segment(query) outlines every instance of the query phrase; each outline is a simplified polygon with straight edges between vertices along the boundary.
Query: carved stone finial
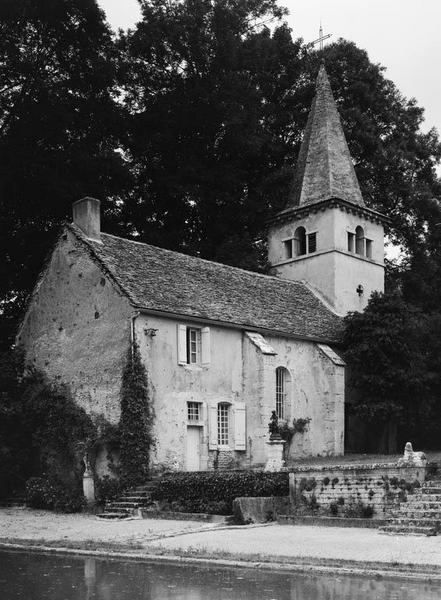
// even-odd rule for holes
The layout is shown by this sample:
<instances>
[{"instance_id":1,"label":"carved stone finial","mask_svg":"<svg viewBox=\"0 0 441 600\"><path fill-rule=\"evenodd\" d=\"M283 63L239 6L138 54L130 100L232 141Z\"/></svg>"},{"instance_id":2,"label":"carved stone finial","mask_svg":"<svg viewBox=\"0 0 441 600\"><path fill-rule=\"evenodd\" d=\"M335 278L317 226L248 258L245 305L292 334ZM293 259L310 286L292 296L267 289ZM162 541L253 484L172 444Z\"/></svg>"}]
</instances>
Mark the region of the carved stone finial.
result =
<instances>
[{"instance_id":1,"label":"carved stone finial","mask_svg":"<svg viewBox=\"0 0 441 600\"><path fill-rule=\"evenodd\" d=\"M404 450L403 457L398 460L398 466L426 466L427 462L426 455L422 452L414 452L411 442L407 442Z\"/></svg>"}]
</instances>

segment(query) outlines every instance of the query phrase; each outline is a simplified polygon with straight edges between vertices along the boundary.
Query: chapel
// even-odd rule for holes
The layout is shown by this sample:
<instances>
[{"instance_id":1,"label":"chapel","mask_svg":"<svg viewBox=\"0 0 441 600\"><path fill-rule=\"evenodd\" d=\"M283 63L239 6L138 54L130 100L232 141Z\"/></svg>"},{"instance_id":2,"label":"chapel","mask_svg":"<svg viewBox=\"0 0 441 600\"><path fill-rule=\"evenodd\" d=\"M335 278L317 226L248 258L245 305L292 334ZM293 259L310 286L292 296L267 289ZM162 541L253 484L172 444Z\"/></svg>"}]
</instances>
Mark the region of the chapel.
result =
<instances>
[{"instance_id":1,"label":"chapel","mask_svg":"<svg viewBox=\"0 0 441 600\"><path fill-rule=\"evenodd\" d=\"M259 274L107 234L101 230L100 202L86 197L73 204L73 222L65 226L37 283L17 337L28 362L45 372L50 380L67 387L75 401L94 417L116 425L120 417L121 377L129 347L136 341L148 374L149 392L154 410L154 436L156 443L151 465L152 469L203 470L218 468L257 468L265 465L268 455L268 423L274 410L281 424L301 419L308 423L303 432L295 435L285 449L285 460L309 456L339 455L344 452L345 410L345 364L338 352L343 327L342 318L348 311L364 310L371 292L384 290L383 216L365 206L324 65L317 76L316 90L286 207L272 218L268 231L269 275ZM106 451L104 447L96 464L97 475L106 474Z\"/></svg>"}]
</instances>

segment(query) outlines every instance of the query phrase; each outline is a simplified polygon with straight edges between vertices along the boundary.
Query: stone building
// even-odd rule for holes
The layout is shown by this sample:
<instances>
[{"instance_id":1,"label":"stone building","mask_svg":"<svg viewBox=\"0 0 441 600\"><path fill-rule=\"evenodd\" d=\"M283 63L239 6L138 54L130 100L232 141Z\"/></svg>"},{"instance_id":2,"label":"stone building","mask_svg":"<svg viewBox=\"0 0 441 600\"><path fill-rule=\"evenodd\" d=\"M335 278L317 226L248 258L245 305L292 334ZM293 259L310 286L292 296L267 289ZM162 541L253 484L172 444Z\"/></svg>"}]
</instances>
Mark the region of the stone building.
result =
<instances>
[{"instance_id":1,"label":"stone building","mask_svg":"<svg viewBox=\"0 0 441 600\"><path fill-rule=\"evenodd\" d=\"M273 409L281 420L311 419L305 432L295 436L287 453L290 457L342 454L344 450L344 363L335 351L341 336L343 313L364 307L372 290L383 290L383 217L364 205L326 73L322 66L317 79L317 88L296 169L293 189L285 209L273 218L269 228L269 260L273 275L258 274L106 234L101 231L99 201L87 197L73 205L73 223L65 227L36 287L17 338L29 362L44 370L51 380L68 385L76 402L93 415L100 415L113 424L119 421L121 376L128 347L136 339L147 370L155 415L154 433L157 443L152 465L200 471L218 466L254 467L264 464L267 456L268 423Z\"/></svg>"}]
</instances>

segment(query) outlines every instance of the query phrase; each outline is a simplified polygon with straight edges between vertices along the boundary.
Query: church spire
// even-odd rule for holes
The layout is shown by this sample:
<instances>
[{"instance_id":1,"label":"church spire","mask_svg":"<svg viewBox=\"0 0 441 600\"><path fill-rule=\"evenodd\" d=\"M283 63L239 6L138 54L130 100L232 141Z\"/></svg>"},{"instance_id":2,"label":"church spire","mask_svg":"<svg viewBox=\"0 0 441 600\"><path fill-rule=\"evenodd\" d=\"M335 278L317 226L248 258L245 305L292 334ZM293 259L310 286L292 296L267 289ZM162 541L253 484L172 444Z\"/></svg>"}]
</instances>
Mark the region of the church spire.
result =
<instances>
[{"instance_id":1,"label":"church spire","mask_svg":"<svg viewBox=\"0 0 441 600\"><path fill-rule=\"evenodd\" d=\"M316 94L312 104L303 140L299 154L292 188L286 208L292 208L311 204L332 198L338 198L360 206L365 207L345 137L324 64L322 63L320 67L316 83Z\"/></svg>"}]
</instances>

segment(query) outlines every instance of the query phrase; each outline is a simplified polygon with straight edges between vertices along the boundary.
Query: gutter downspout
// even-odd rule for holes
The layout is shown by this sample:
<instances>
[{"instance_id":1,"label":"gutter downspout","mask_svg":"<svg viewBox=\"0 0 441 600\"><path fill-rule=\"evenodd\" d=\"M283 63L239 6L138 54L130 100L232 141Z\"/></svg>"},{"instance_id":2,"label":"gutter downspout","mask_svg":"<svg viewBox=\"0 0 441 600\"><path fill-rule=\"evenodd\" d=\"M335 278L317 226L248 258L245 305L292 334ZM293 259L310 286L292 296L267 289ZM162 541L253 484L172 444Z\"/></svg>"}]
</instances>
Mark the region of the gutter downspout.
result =
<instances>
[{"instance_id":1,"label":"gutter downspout","mask_svg":"<svg viewBox=\"0 0 441 600\"><path fill-rule=\"evenodd\" d=\"M138 311L130 317L130 331L131 347L133 351L133 346L136 341L135 321L140 315L140 311Z\"/></svg>"}]
</instances>

